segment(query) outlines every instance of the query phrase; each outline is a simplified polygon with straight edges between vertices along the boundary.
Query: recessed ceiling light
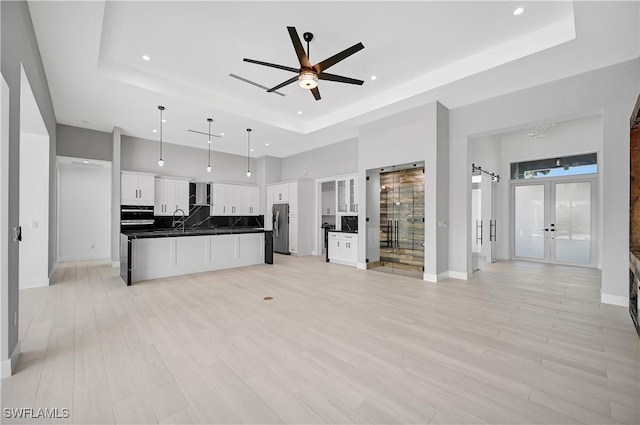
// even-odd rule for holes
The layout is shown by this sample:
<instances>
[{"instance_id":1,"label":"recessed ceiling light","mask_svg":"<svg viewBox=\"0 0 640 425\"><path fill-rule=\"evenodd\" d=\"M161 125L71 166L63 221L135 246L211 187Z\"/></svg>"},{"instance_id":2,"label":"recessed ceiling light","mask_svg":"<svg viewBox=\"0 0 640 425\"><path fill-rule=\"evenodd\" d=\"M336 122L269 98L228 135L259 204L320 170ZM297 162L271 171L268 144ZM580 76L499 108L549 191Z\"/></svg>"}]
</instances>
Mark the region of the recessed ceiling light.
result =
<instances>
[{"instance_id":1,"label":"recessed ceiling light","mask_svg":"<svg viewBox=\"0 0 640 425\"><path fill-rule=\"evenodd\" d=\"M88 161L87 160L83 160L82 163L87 164L88 164Z\"/></svg>"},{"instance_id":2,"label":"recessed ceiling light","mask_svg":"<svg viewBox=\"0 0 640 425\"><path fill-rule=\"evenodd\" d=\"M223 132L219 134L222 136L223 136L226 134Z\"/></svg>"},{"instance_id":3,"label":"recessed ceiling light","mask_svg":"<svg viewBox=\"0 0 640 425\"><path fill-rule=\"evenodd\" d=\"M153 133L157 133L158 131L155 129L152 130Z\"/></svg>"},{"instance_id":4,"label":"recessed ceiling light","mask_svg":"<svg viewBox=\"0 0 640 425\"><path fill-rule=\"evenodd\" d=\"M297 114L300 115L302 114L302 111L298 111Z\"/></svg>"},{"instance_id":5,"label":"recessed ceiling light","mask_svg":"<svg viewBox=\"0 0 640 425\"><path fill-rule=\"evenodd\" d=\"M162 122L165 123L168 121L166 119L162 119Z\"/></svg>"},{"instance_id":6,"label":"recessed ceiling light","mask_svg":"<svg viewBox=\"0 0 640 425\"><path fill-rule=\"evenodd\" d=\"M370 78L372 79L370 80L376 80L377 78L377 76L376 75L372 75Z\"/></svg>"},{"instance_id":7,"label":"recessed ceiling light","mask_svg":"<svg viewBox=\"0 0 640 425\"><path fill-rule=\"evenodd\" d=\"M252 152L254 152L254 149L252 148L249 150Z\"/></svg>"},{"instance_id":8,"label":"recessed ceiling light","mask_svg":"<svg viewBox=\"0 0 640 425\"><path fill-rule=\"evenodd\" d=\"M522 14L524 12L524 8L520 7L519 7L514 10L513 15L517 16Z\"/></svg>"},{"instance_id":9,"label":"recessed ceiling light","mask_svg":"<svg viewBox=\"0 0 640 425\"><path fill-rule=\"evenodd\" d=\"M269 143L265 143L265 146L269 146L270 144Z\"/></svg>"},{"instance_id":10,"label":"recessed ceiling light","mask_svg":"<svg viewBox=\"0 0 640 425\"><path fill-rule=\"evenodd\" d=\"M150 57L147 55L143 55L142 58L145 61L150 61Z\"/></svg>"}]
</instances>

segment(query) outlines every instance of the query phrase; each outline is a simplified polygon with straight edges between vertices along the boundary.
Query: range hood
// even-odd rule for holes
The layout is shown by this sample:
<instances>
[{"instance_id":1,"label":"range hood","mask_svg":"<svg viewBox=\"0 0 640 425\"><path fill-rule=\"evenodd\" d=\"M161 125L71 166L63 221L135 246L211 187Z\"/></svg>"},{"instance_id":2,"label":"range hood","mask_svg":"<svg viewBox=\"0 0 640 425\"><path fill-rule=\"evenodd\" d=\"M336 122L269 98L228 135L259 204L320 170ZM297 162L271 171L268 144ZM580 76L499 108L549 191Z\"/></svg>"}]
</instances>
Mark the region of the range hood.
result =
<instances>
[{"instance_id":1,"label":"range hood","mask_svg":"<svg viewBox=\"0 0 640 425\"><path fill-rule=\"evenodd\" d=\"M190 184L190 204L197 206L211 206L210 186L208 182L195 182Z\"/></svg>"}]
</instances>

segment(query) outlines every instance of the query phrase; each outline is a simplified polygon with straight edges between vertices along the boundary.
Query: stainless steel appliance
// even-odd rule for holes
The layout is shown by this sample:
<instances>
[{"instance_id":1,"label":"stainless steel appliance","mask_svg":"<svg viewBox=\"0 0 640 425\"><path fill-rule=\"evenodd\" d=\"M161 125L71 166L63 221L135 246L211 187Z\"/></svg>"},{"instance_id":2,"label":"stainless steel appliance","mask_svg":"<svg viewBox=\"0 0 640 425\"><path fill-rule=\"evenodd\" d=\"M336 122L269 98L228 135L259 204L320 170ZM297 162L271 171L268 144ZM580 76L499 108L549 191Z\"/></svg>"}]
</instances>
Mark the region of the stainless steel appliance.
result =
<instances>
[{"instance_id":1,"label":"stainless steel appliance","mask_svg":"<svg viewBox=\"0 0 640 425\"><path fill-rule=\"evenodd\" d=\"M155 221L154 218L154 206L133 206L121 205L121 232L136 231L153 230Z\"/></svg>"},{"instance_id":2,"label":"stainless steel appliance","mask_svg":"<svg viewBox=\"0 0 640 425\"><path fill-rule=\"evenodd\" d=\"M273 236L274 242L273 251L277 253L286 254L290 254L289 249L289 204L274 204L272 208L273 232Z\"/></svg>"}]
</instances>

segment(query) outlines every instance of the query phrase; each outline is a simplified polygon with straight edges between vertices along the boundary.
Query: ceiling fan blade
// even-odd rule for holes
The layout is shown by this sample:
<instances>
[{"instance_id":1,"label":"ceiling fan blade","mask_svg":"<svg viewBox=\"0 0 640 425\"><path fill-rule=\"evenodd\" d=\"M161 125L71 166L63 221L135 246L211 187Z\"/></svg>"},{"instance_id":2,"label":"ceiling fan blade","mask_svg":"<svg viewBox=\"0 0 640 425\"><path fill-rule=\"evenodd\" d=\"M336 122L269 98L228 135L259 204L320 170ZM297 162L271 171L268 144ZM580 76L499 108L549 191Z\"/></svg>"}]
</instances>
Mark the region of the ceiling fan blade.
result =
<instances>
[{"instance_id":1,"label":"ceiling fan blade","mask_svg":"<svg viewBox=\"0 0 640 425\"><path fill-rule=\"evenodd\" d=\"M320 95L319 90L316 86L316 88L311 89L311 91L316 101L321 100L321 96Z\"/></svg>"},{"instance_id":2,"label":"ceiling fan blade","mask_svg":"<svg viewBox=\"0 0 640 425\"><path fill-rule=\"evenodd\" d=\"M362 43L358 43L320 62L313 67L318 74L322 72L330 67L352 55L365 48Z\"/></svg>"},{"instance_id":3,"label":"ceiling fan blade","mask_svg":"<svg viewBox=\"0 0 640 425\"><path fill-rule=\"evenodd\" d=\"M295 27L287 27L293 45L300 64L302 68L310 68L311 66L309 60L302 44L299 36Z\"/></svg>"},{"instance_id":4,"label":"ceiling fan blade","mask_svg":"<svg viewBox=\"0 0 640 425\"><path fill-rule=\"evenodd\" d=\"M208 137L209 133L197 131L196 130L188 129L187 131L200 134L207 135ZM211 135L209 136L216 137L220 138L221 136L213 134L209 134Z\"/></svg>"},{"instance_id":5,"label":"ceiling fan blade","mask_svg":"<svg viewBox=\"0 0 640 425\"><path fill-rule=\"evenodd\" d=\"M286 66L271 63L260 61L244 58L243 61L247 62L261 65L271 67L288 71L298 73L299 71L298 69Z\"/></svg>"},{"instance_id":6,"label":"ceiling fan blade","mask_svg":"<svg viewBox=\"0 0 640 425\"><path fill-rule=\"evenodd\" d=\"M363 85L364 81L338 75L326 73L325 74L324 72L317 75L318 79L331 81L359 85Z\"/></svg>"},{"instance_id":7,"label":"ceiling fan blade","mask_svg":"<svg viewBox=\"0 0 640 425\"><path fill-rule=\"evenodd\" d=\"M265 86L237 75L231 73L229 76L238 80L242 81L260 88L264 90L268 90L270 88ZM273 91L272 93L277 94L284 97L286 94L277 91Z\"/></svg>"},{"instance_id":8,"label":"ceiling fan blade","mask_svg":"<svg viewBox=\"0 0 640 425\"><path fill-rule=\"evenodd\" d=\"M298 80L298 75L287 80L282 83L278 84L278 85L267 90L267 92L272 92L283 87L292 83Z\"/></svg>"}]
</instances>

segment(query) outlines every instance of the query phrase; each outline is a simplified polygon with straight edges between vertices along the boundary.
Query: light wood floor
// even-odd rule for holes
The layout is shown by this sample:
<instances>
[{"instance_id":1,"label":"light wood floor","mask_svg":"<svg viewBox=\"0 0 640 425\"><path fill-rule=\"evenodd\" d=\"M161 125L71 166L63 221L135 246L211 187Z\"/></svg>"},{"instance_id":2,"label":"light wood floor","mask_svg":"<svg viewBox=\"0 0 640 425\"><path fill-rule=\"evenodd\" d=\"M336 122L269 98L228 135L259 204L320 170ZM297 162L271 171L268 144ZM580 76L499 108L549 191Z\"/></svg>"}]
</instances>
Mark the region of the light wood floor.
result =
<instances>
[{"instance_id":1,"label":"light wood floor","mask_svg":"<svg viewBox=\"0 0 640 425\"><path fill-rule=\"evenodd\" d=\"M454 423L528 424L639 423L639 339L625 308L599 304L599 274L597 270L505 261L475 274L472 281L450 280L435 284L409 278L325 263L320 257L299 258L277 255L274 264L143 282L127 288L109 265L94 263L66 263L57 271L52 287L21 291L20 332L23 352L15 375L2 381L2 407L70 408L71 418L59 422L90 423ZM41 419L26 422L47 423Z\"/></svg>"}]
</instances>

